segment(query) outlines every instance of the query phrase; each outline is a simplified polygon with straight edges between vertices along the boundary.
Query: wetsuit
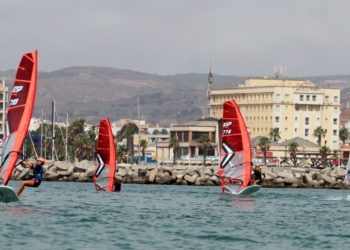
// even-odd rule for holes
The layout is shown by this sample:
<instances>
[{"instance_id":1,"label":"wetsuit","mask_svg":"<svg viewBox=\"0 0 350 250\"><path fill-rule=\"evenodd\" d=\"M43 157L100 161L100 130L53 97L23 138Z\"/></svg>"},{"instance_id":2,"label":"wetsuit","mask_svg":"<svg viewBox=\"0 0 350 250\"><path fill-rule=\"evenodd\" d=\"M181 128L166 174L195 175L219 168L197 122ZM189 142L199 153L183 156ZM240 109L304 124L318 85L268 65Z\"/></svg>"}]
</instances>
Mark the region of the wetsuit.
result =
<instances>
[{"instance_id":1,"label":"wetsuit","mask_svg":"<svg viewBox=\"0 0 350 250\"><path fill-rule=\"evenodd\" d=\"M258 170L254 170L254 180L260 180L260 183L262 179L261 178L261 172Z\"/></svg>"},{"instance_id":2,"label":"wetsuit","mask_svg":"<svg viewBox=\"0 0 350 250\"><path fill-rule=\"evenodd\" d=\"M33 179L34 183L34 187L38 187L41 183L43 174L43 167L40 163L39 165L35 165L34 169L33 170L34 177Z\"/></svg>"},{"instance_id":3,"label":"wetsuit","mask_svg":"<svg viewBox=\"0 0 350 250\"><path fill-rule=\"evenodd\" d=\"M115 187L114 191L116 192L120 192L121 190L121 184L117 179L115 182Z\"/></svg>"}]
</instances>

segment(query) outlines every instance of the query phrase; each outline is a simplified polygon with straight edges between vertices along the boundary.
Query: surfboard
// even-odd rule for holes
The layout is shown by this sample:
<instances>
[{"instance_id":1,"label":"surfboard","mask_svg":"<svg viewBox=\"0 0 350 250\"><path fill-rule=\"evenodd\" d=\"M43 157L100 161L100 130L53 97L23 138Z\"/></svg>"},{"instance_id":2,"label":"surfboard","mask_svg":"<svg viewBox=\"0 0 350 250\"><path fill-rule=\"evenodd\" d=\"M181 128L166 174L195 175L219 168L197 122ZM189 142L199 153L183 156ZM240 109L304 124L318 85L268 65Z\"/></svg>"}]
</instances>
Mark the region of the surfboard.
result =
<instances>
[{"instance_id":1,"label":"surfboard","mask_svg":"<svg viewBox=\"0 0 350 250\"><path fill-rule=\"evenodd\" d=\"M251 195L260 190L261 186L257 185L253 185L255 186L249 186L246 188L238 192L237 195L243 196L246 195Z\"/></svg>"},{"instance_id":2,"label":"surfboard","mask_svg":"<svg viewBox=\"0 0 350 250\"><path fill-rule=\"evenodd\" d=\"M0 202L7 203L13 202L17 202L19 199L16 194L14 190L11 187L7 186L0 186Z\"/></svg>"}]
</instances>

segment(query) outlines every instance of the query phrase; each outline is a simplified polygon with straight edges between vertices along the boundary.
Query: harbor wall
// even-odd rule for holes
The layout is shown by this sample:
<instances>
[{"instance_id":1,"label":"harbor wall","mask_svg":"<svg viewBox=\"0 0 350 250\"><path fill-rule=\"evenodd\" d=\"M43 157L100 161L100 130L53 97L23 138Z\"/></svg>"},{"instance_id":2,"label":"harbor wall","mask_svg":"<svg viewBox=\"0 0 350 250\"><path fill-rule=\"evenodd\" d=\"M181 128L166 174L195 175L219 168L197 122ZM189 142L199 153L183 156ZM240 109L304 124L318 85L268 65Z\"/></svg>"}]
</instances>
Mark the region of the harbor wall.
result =
<instances>
[{"instance_id":1,"label":"harbor wall","mask_svg":"<svg viewBox=\"0 0 350 250\"><path fill-rule=\"evenodd\" d=\"M118 164L118 169L115 177L123 183L152 184L185 185L208 186L220 186L221 182L217 173L218 169L217 165L210 166L196 165L173 165L169 163L166 165L154 165ZM350 189L344 179L346 169L344 166L336 167L328 167L323 169L311 168L273 167L261 166L263 180L261 184L262 187L277 188L316 188L339 189ZM49 163L44 165L44 172L43 181L59 181L82 182L93 182L95 167L93 163L85 160L80 162L71 163L59 162ZM14 180L23 180L33 178L32 170L24 168L20 165L15 168L12 178Z\"/></svg>"}]
</instances>

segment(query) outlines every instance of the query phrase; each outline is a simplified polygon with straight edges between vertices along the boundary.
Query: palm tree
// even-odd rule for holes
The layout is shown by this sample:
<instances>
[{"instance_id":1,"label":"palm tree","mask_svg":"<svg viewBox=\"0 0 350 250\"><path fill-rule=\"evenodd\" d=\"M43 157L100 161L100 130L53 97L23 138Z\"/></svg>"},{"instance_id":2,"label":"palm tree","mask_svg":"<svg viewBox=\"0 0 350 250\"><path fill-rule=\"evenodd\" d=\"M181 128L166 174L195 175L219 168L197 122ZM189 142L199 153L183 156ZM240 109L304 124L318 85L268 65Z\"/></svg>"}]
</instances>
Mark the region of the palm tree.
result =
<instances>
[{"instance_id":1,"label":"palm tree","mask_svg":"<svg viewBox=\"0 0 350 250\"><path fill-rule=\"evenodd\" d=\"M80 161L86 159L90 160L92 155L93 155L93 143L91 139L89 137L87 133L82 133L78 134L74 141L73 145L75 149L77 159L78 157Z\"/></svg>"},{"instance_id":2,"label":"palm tree","mask_svg":"<svg viewBox=\"0 0 350 250\"><path fill-rule=\"evenodd\" d=\"M124 160L124 157L127 153L127 147L124 145L117 145L117 151L116 149L117 153L116 151L118 161L121 162Z\"/></svg>"},{"instance_id":3,"label":"palm tree","mask_svg":"<svg viewBox=\"0 0 350 250\"><path fill-rule=\"evenodd\" d=\"M203 151L204 155L203 160L203 164L205 168L206 166L206 162L207 150L211 147L212 143L211 145L211 140L207 134L202 134L198 141L200 144L201 142L201 148Z\"/></svg>"},{"instance_id":4,"label":"palm tree","mask_svg":"<svg viewBox=\"0 0 350 250\"><path fill-rule=\"evenodd\" d=\"M341 128L339 131L339 137L342 141L344 145L345 144L345 140L349 138L350 133L349 132L347 129L348 128Z\"/></svg>"},{"instance_id":5,"label":"palm tree","mask_svg":"<svg viewBox=\"0 0 350 250\"><path fill-rule=\"evenodd\" d=\"M319 126L314 130L313 135L313 136L318 138L318 143L321 147L321 137L325 137L326 135L326 131L324 129L323 130L321 126Z\"/></svg>"},{"instance_id":6,"label":"palm tree","mask_svg":"<svg viewBox=\"0 0 350 250\"><path fill-rule=\"evenodd\" d=\"M126 125L126 128L124 134L127 138L127 147L129 156L133 156L134 154L134 142L133 137L136 132L137 132L137 128L134 123L130 122L129 121Z\"/></svg>"},{"instance_id":7,"label":"palm tree","mask_svg":"<svg viewBox=\"0 0 350 250\"><path fill-rule=\"evenodd\" d=\"M145 149L146 149L148 145L148 141L145 139L141 139L140 142L140 147L142 147L142 155L144 158L145 154Z\"/></svg>"},{"instance_id":8,"label":"palm tree","mask_svg":"<svg viewBox=\"0 0 350 250\"><path fill-rule=\"evenodd\" d=\"M327 157L330 152L330 148L325 145L321 147L319 151L321 155L321 159L324 161L326 161Z\"/></svg>"},{"instance_id":9,"label":"palm tree","mask_svg":"<svg viewBox=\"0 0 350 250\"><path fill-rule=\"evenodd\" d=\"M262 151L263 151L264 157L264 162L266 166L266 154L270 147L270 143L271 143L270 139L267 137L264 136L260 138L258 143L257 146L259 146Z\"/></svg>"},{"instance_id":10,"label":"palm tree","mask_svg":"<svg viewBox=\"0 0 350 250\"><path fill-rule=\"evenodd\" d=\"M296 166L297 161L296 156L296 152L299 150L297 149L299 146L299 144L295 142L293 142L290 144L289 145L290 156L294 165L295 168Z\"/></svg>"},{"instance_id":11,"label":"palm tree","mask_svg":"<svg viewBox=\"0 0 350 250\"><path fill-rule=\"evenodd\" d=\"M176 154L180 144L180 140L178 139L176 138L178 137L172 137L170 140L169 144L169 148L173 148L173 152L174 156L173 162L175 165L175 162Z\"/></svg>"},{"instance_id":12,"label":"palm tree","mask_svg":"<svg viewBox=\"0 0 350 250\"><path fill-rule=\"evenodd\" d=\"M69 139L68 139L70 143L74 143L75 138L76 140L77 135L84 132L85 123L85 119L81 118L77 118L71 123L68 129L68 135Z\"/></svg>"},{"instance_id":13,"label":"palm tree","mask_svg":"<svg viewBox=\"0 0 350 250\"><path fill-rule=\"evenodd\" d=\"M270 131L269 135L270 139L272 139L272 137L275 142L276 142L280 139L281 139L279 128L275 127L277 128L271 128Z\"/></svg>"}]
</instances>

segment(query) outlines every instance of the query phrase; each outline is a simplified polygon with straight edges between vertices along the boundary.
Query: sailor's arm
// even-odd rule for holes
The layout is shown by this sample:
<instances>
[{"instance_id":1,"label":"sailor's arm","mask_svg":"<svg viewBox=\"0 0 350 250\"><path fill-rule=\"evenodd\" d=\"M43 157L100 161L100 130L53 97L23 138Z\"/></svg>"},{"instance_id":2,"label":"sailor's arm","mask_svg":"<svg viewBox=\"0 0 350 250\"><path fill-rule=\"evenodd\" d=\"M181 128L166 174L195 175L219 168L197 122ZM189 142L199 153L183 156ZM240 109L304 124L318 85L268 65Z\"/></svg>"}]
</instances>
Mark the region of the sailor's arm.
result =
<instances>
[{"instance_id":1,"label":"sailor's arm","mask_svg":"<svg viewBox=\"0 0 350 250\"><path fill-rule=\"evenodd\" d=\"M35 166L33 164L25 160L24 162L23 160L23 167L29 168L33 168Z\"/></svg>"}]
</instances>

